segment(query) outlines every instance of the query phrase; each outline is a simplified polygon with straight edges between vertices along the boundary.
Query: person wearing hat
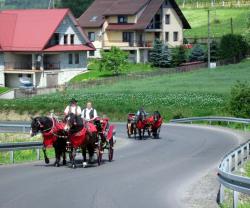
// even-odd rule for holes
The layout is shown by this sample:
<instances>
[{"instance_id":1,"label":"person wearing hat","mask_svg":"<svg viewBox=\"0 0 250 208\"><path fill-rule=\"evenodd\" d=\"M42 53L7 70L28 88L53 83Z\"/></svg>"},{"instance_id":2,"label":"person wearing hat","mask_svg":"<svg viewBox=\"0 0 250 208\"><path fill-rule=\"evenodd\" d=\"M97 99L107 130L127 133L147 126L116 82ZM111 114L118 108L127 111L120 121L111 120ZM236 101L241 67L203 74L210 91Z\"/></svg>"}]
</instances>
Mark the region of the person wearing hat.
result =
<instances>
[{"instance_id":1,"label":"person wearing hat","mask_svg":"<svg viewBox=\"0 0 250 208\"><path fill-rule=\"evenodd\" d=\"M80 116L81 114L81 110L80 106L77 105L77 100L73 98L72 98L69 105L68 105L64 111L64 113L65 117L69 115L71 113L76 114L74 115Z\"/></svg>"}]
</instances>

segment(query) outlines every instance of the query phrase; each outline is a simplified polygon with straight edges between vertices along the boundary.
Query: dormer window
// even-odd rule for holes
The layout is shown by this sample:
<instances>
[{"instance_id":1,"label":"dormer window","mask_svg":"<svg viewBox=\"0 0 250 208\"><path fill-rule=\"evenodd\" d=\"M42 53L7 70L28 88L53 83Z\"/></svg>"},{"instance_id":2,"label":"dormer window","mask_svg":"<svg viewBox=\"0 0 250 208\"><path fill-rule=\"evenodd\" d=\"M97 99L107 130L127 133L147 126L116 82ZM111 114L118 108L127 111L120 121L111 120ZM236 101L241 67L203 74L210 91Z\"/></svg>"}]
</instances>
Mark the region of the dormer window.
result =
<instances>
[{"instance_id":1,"label":"dormer window","mask_svg":"<svg viewBox=\"0 0 250 208\"><path fill-rule=\"evenodd\" d=\"M127 16L119 15L118 18L118 23L127 23L127 18L128 20Z\"/></svg>"},{"instance_id":2,"label":"dormer window","mask_svg":"<svg viewBox=\"0 0 250 208\"><path fill-rule=\"evenodd\" d=\"M74 44L74 40L75 36L76 35L72 34L70 36L70 44L73 45Z\"/></svg>"},{"instance_id":3,"label":"dormer window","mask_svg":"<svg viewBox=\"0 0 250 208\"><path fill-rule=\"evenodd\" d=\"M64 45L67 45L68 43L68 35L66 33L64 36Z\"/></svg>"}]
</instances>

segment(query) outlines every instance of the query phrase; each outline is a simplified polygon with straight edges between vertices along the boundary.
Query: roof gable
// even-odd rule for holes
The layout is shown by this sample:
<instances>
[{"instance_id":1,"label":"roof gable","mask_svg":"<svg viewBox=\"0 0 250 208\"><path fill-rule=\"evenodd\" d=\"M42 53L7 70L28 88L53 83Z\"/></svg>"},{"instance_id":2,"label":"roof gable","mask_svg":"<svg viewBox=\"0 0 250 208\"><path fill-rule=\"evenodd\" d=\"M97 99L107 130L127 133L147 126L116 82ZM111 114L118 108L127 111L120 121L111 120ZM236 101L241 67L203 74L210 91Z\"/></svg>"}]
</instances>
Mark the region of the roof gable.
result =
<instances>
[{"instance_id":1,"label":"roof gable","mask_svg":"<svg viewBox=\"0 0 250 208\"><path fill-rule=\"evenodd\" d=\"M43 49L53 34L56 29L64 18L68 12L68 9L55 9L51 10L5 10L0 12L0 43L3 50L7 50L24 51L28 50L31 51L39 51ZM5 31L8 24L8 31ZM11 35L7 37L6 33Z\"/></svg>"}]
</instances>

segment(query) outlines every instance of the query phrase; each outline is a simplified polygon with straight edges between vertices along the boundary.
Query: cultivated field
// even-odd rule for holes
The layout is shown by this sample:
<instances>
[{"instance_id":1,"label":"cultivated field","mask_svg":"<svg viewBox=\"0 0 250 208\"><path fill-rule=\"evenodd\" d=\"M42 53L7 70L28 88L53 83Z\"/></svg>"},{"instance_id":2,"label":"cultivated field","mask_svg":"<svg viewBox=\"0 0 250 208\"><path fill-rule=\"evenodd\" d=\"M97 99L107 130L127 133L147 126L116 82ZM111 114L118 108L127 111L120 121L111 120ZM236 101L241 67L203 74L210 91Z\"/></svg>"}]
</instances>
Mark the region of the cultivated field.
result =
<instances>
[{"instance_id":1,"label":"cultivated field","mask_svg":"<svg viewBox=\"0 0 250 208\"><path fill-rule=\"evenodd\" d=\"M51 109L62 113L70 98L74 97L79 100L79 104L82 106L89 100L93 101L95 107L98 111L100 115L104 114L110 117L114 120L126 120L126 116L128 112L135 112L139 107L143 105L147 111L151 112L155 110L159 110L167 120L179 115L188 116L226 115L230 115L227 110L227 104L230 94L231 87L238 81L247 81L250 76L250 72L249 67L250 61L248 60L239 64L220 67L216 69L202 69L197 71L180 74L167 75L143 79L122 81L109 85L74 90L68 89L66 92L34 97L30 99L20 99L11 101L3 100L0 101L0 107L1 111L15 110L20 113L34 113L38 112L48 114Z\"/></svg>"}]
</instances>

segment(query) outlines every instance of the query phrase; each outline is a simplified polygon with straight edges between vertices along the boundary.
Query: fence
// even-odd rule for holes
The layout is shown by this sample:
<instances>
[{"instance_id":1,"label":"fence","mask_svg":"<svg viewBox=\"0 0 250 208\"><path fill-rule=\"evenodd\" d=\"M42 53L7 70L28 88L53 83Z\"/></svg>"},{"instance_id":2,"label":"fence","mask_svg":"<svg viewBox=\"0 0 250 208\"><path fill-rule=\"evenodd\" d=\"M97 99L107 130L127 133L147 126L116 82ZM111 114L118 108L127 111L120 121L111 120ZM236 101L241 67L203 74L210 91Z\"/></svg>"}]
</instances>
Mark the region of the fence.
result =
<instances>
[{"instance_id":1,"label":"fence","mask_svg":"<svg viewBox=\"0 0 250 208\"><path fill-rule=\"evenodd\" d=\"M238 194L239 192L247 194L250 194L250 178L234 174L234 172L238 170L249 157L250 153L250 139L246 142L233 150L225 156L223 158L219 165L218 170L218 179L220 183L219 198L219 203L223 203L225 191L225 187L229 189L233 190L233 208L238 208ZM201 121L208 121L209 123L221 121L221 122L234 123L241 123L245 126L250 123L250 119L237 118L229 117L195 117L191 118L174 119L169 122L176 123L191 123Z\"/></svg>"}]
</instances>

